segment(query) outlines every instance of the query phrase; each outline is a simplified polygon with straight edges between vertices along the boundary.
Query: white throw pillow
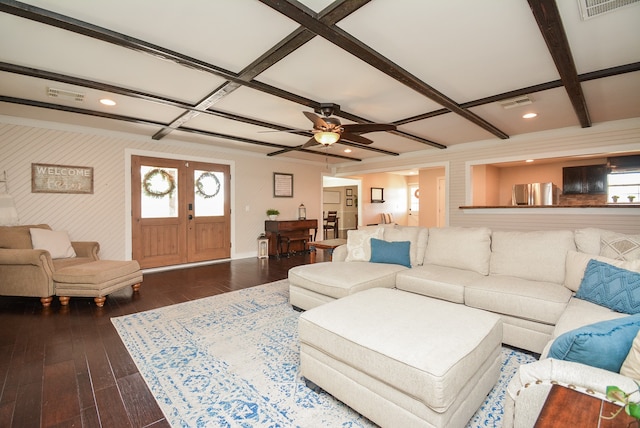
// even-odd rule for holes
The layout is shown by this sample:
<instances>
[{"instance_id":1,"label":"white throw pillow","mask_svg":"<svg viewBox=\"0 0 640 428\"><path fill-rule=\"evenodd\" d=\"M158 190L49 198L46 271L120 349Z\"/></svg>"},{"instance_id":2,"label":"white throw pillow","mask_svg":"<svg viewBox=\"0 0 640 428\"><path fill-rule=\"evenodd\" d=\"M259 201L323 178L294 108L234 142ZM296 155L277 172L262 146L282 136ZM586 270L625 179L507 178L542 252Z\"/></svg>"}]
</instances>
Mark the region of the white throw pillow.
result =
<instances>
[{"instance_id":1,"label":"white throw pillow","mask_svg":"<svg viewBox=\"0 0 640 428\"><path fill-rule=\"evenodd\" d=\"M395 242L410 241L410 260L413 267L418 265L417 251L418 237L421 228L415 227L400 227L398 226L394 228L384 228L384 240L390 242Z\"/></svg>"},{"instance_id":2,"label":"white throw pillow","mask_svg":"<svg viewBox=\"0 0 640 428\"><path fill-rule=\"evenodd\" d=\"M600 255L606 257L619 260L636 260L640 259L640 235L627 235L619 233L607 231L603 231L601 234L600 239L601 244Z\"/></svg>"},{"instance_id":3,"label":"white throw pillow","mask_svg":"<svg viewBox=\"0 0 640 428\"><path fill-rule=\"evenodd\" d=\"M76 257L76 254L71 243L67 231L53 231L45 229L35 228L30 228L31 239L33 248L47 250L50 254L52 259L56 259Z\"/></svg>"},{"instance_id":4,"label":"white throw pillow","mask_svg":"<svg viewBox=\"0 0 640 428\"><path fill-rule=\"evenodd\" d=\"M578 291L584 275L588 262L592 259L602 262L624 269L637 272L640 272L640 260L628 261L624 261L612 259L606 257L582 253L575 251L568 251L566 259L565 286L574 292Z\"/></svg>"},{"instance_id":5,"label":"white throw pillow","mask_svg":"<svg viewBox=\"0 0 640 428\"><path fill-rule=\"evenodd\" d=\"M377 228L371 228L355 230L347 230L347 249L348 253L345 261L369 261L371 257L371 238L383 239L384 233L384 228L381 227Z\"/></svg>"},{"instance_id":6,"label":"white throw pillow","mask_svg":"<svg viewBox=\"0 0 640 428\"><path fill-rule=\"evenodd\" d=\"M628 354L621 367L620 374L629 377L638 381L640 381L640 330L634 340L631 348Z\"/></svg>"}]
</instances>

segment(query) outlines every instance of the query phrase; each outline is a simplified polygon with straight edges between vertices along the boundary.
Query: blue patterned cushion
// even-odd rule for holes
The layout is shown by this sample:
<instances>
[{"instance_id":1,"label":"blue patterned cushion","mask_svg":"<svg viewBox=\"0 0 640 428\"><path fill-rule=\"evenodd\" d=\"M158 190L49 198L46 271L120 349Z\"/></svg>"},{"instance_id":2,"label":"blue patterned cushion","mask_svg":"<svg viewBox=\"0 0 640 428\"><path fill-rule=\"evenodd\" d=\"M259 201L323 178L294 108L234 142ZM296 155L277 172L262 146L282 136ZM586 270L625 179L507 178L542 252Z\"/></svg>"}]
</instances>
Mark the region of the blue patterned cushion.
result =
<instances>
[{"instance_id":1,"label":"blue patterned cushion","mask_svg":"<svg viewBox=\"0 0 640 428\"><path fill-rule=\"evenodd\" d=\"M583 279L577 292L576 297L611 309L620 312L630 314L636 314L640 313L640 273L634 272L592 259L587 265Z\"/></svg>"},{"instance_id":2,"label":"blue patterned cushion","mask_svg":"<svg viewBox=\"0 0 640 428\"><path fill-rule=\"evenodd\" d=\"M624 317L592 324L563 334L556 338L549 351L548 357L563 360L576 362L600 368L619 373L622 365L630 350L634 339L640 329L640 315L632 315Z\"/></svg>"},{"instance_id":3,"label":"blue patterned cushion","mask_svg":"<svg viewBox=\"0 0 640 428\"><path fill-rule=\"evenodd\" d=\"M388 242L383 240L372 238L371 241L371 255L370 262L377 263L382 263L397 264L405 266L409 268L411 267L410 254L410 241L406 241Z\"/></svg>"}]
</instances>

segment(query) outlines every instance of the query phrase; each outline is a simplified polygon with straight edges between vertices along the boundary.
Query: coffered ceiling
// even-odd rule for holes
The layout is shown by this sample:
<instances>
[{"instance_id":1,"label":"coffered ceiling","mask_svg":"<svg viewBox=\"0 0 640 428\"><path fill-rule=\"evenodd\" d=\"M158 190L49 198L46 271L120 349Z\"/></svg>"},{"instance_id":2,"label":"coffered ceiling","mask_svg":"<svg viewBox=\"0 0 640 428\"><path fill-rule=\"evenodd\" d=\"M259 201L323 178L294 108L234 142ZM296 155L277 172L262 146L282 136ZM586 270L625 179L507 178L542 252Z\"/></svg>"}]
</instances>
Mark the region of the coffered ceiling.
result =
<instances>
[{"instance_id":1,"label":"coffered ceiling","mask_svg":"<svg viewBox=\"0 0 640 428\"><path fill-rule=\"evenodd\" d=\"M95 0L31 0L23 2L0 0L0 114L128 132L157 140L165 139L250 151L260 155L338 163L446 149L457 144L490 139L506 140L515 135L566 127L587 127L603 122L640 116L640 1L584 20L579 0L445 0L435 1L405 0L305 0L301 2L278 0ZM366 133L373 143L366 146L342 140L326 149L320 145L301 149L311 136L312 123L301 113L317 111L322 103L338 104L341 123L392 123L397 131ZM116 101L116 106L104 106L98 102L105 97ZM534 119L521 118L527 112L538 113ZM607 8L616 1L596 0Z\"/></svg>"}]
</instances>

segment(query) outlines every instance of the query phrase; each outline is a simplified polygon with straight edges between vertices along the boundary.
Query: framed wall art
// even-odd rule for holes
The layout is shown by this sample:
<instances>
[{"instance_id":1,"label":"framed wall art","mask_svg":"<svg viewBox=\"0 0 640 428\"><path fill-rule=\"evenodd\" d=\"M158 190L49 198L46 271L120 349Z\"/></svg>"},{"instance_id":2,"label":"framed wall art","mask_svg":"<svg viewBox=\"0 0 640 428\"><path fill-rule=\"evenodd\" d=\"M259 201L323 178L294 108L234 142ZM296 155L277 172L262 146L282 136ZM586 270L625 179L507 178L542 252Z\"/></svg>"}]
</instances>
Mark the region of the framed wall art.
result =
<instances>
[{"instance_id":1,"label":"framed wall art","mask_svg":"<svg viewBox=\"0 0 640 428\"><path fill-rule=\"evenodd\" d=\"M274 172L273 177L273 187L274 197L293 197L293 174L284 173L280 173Z\"/></svg>"},{"instance_id":2,"label":"framed wall art","mask_svg":"<svg viewBox=\"0 0 640 428\"><path fill-rule=\"evenodd\" d=\"M51 164L40 164L32 163L31 168L32 178L31 182L32 188L32 193L60 193L83 194L93 194L94 174L93 167L74 166Z\"/></svg>"}]
</instances>

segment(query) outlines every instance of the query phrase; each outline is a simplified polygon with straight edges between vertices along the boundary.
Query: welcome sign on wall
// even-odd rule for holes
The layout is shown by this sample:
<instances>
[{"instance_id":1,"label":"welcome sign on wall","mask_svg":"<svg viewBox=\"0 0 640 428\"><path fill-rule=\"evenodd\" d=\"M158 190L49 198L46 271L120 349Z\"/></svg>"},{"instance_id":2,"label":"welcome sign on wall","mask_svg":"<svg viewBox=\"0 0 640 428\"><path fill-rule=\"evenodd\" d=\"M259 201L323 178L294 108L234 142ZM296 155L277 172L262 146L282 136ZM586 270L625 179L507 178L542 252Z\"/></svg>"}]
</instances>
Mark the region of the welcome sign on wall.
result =
<instances>
[{"instance_id":1,"label":"welcome sign on wall","mask_svg":"<svg viewBox=\"0 0 640 428\"><path fill-rule=\"evenodd\" d=\"M34 164L32 166L32 193L62 193L85 194L93 194L93 167L87 167L60 165L44 164Z\"/></svg>"}]
</instances>

